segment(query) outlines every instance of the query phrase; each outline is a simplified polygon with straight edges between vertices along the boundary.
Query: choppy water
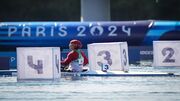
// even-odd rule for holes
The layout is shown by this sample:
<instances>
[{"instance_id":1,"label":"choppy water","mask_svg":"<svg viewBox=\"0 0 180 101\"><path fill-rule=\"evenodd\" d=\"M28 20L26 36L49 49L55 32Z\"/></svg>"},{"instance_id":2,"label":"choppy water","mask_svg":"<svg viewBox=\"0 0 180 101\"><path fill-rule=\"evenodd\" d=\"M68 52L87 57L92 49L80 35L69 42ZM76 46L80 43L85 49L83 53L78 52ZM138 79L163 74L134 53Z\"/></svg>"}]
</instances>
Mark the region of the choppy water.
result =
<instances>
[{"instance_id":1,"label":"choppy water","mask_svg":"<svg viewBox=\"0 0 180 101\"><path fill-rule=\"evenodd\" d=\"M0 77L0 101L180 101L180 77L77 77L71 78L73 77L67 77L61 78L60 82L27 82L21 83L23 82L17 82L16 77ZM148 68L144 69L140 68L139 69L135 69L133 70L154 71L169 71L173 72L178 73L180 72L180 68L160 68L156 69L152 68Z\"/></svg>"}]
</instances>

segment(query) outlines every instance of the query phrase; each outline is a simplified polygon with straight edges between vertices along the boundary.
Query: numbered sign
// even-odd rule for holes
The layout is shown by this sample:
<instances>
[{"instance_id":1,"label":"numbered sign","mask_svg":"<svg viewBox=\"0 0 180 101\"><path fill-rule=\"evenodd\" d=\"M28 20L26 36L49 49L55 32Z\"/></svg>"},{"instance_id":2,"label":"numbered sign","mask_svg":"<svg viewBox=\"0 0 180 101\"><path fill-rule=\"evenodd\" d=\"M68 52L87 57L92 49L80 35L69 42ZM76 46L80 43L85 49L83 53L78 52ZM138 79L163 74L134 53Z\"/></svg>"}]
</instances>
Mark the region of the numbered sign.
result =
<instances>
[{"instance_id":1,"label":"numbered sign","mask_svg":"<svg viewBox=\"0 0 180 101\"><path fill-rule=\"evenodd\" d=\"M19 48L17 48L17 66L18 80L58 80L60 77L60 48L56 47L21 47Z\"/></svg>"},{"instance_id":2,"label":"numbered sign","mask_svg":"<svg viewBox=\"0 0 180 101\"><path fill-rule=\"evenodd\" d=\"M154 53L153 57L154 57L153 61L153 65L158 67L159 66L180 66L180 41L154 41L153 44L153 55Z\"/></svg>"},{"instance_id":3,"label":"numbered sign","mask_svg":"<svg viewBox=\"0 0 180 101\"><path fill-rule=\"evenodd\" d=\"M104 72L115 70L116 71L128 71L129 61L128 54L128 50L127 43L125 42L114 42L110 43L98 43L88 44L88 51L89 65L91 70L100 70Z\"/></svg>"}]
</instances>

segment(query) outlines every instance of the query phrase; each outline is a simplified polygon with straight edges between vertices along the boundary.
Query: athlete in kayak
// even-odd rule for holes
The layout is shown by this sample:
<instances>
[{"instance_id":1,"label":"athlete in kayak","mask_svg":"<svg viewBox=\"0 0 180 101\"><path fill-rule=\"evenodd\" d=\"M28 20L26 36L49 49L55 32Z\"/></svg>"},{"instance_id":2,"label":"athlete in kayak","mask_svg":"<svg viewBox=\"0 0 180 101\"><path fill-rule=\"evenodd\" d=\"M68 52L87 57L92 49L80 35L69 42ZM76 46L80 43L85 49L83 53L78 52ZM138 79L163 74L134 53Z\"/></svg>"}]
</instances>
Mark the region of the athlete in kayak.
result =
<instances>
[{"instance_id":1,"label":"athlete in kayak","mask_svg":"<svg viewBox=\"0 0 180 101\"><path fill-rule=\"evenodd\" d=\"M61 62L62 67L61 68L62 71L77 72L86 71L83 69L83 65L84 66L88 64L88 60L86 56L83 51L79 50L82 48L82 43L78 40L74 40L76 39L72 40L71 40L69 44L69 47L72 51L69 52L66 58L62 61Z\"/></svg>"}]
</instances>

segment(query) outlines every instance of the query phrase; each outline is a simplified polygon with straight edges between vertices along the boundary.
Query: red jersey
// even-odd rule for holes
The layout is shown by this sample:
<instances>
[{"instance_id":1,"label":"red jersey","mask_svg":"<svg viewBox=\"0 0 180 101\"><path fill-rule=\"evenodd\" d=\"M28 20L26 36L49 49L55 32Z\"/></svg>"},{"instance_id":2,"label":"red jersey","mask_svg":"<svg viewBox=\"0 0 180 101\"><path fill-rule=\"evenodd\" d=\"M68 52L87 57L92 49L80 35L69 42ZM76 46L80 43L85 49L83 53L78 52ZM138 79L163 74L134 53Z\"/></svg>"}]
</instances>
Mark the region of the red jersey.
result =
<instances>
[{"instance_id":1,"label":"red jersey","mask_svg":"<svg viewBox=\"0 0 180 101\"><path fill-rule=\"evenodd\" d=\"M66 65L64 66L68 65L73 61L79 58L79 55L77 51L72 51L68 53L67 58L62 61L61 60L61 65ZM84 59L83 67L84 66L87 64L88 64L88 60L85 54L83 53L85 52L80 51L82 56Z\"/></svg>"}]
</instances>

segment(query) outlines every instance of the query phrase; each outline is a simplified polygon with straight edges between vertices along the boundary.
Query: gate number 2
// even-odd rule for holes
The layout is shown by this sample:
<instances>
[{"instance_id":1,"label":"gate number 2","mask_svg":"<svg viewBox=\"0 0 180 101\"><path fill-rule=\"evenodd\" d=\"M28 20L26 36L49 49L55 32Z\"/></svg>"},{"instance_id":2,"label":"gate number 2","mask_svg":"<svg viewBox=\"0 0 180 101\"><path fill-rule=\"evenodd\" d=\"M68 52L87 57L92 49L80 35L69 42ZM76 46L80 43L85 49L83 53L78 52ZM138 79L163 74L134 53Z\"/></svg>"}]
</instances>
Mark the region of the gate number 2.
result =
<instances>
[{"instance_id":1,"label":"gate number 2","mask_svg":"<svg viewBox=\"0 0 180 101\"><path fill-rule=\"evenodd\" d=\"M162 55L166 58L163 60L163 63L174 63L175 61L176 60L172 58L174 54L175 53L173 48L166 47L168 48L164 48L162 51Z\"/></svg>"}]
</instances>

